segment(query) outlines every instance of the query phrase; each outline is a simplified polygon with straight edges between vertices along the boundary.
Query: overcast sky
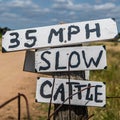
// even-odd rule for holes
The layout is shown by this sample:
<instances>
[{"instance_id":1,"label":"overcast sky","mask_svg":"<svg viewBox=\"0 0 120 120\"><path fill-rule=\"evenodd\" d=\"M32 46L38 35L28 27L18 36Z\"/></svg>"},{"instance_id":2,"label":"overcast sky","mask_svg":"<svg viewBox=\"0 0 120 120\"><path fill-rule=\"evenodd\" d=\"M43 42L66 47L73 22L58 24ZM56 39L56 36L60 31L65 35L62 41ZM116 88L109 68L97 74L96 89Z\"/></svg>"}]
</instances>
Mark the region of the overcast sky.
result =
<instances>
[{"instance_id":1,"label":"overcast sky","mask_svg":"<svg viewBox=\"0 0 120 120\"><path fill-rule=\"evenodd\" d=\"M0 0L0 27L8 27L12 29L21 29L25 28L38 27L52 25L58 24L63 21L63 22L68 23L85 21L101 19L108 18L115 18L117 23L118 29L120 32L120 0Z\"/></svg>"}]
</instances>

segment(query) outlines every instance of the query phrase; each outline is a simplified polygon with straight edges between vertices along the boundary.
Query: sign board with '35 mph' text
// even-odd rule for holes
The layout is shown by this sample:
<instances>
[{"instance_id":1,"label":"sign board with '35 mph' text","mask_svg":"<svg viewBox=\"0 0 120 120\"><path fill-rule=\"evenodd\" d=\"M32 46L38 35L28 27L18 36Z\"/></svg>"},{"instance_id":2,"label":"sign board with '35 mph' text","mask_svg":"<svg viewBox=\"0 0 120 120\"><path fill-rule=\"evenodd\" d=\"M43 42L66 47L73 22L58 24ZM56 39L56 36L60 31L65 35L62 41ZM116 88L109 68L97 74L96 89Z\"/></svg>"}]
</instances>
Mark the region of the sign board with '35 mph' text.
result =
<instances>
[{"instance_id":1,"label":"sign board with '35 mph' text","mask_svg":"<svg viewBox=\"0 0 120 120\"><path fill-rule=\"evenodd\" d=\"M6 52L22 50L31 49L35 49L49 47L61 46L76 45L86 42L98 41L105 40L113 40L118 34L117 26L115 20L110 18L106 19L95 20L82 22L71 23L59 25L55 25L42 27L31 28L18 30L7 31L2 37L2 52Z\"/></svg>"}]
</instances>

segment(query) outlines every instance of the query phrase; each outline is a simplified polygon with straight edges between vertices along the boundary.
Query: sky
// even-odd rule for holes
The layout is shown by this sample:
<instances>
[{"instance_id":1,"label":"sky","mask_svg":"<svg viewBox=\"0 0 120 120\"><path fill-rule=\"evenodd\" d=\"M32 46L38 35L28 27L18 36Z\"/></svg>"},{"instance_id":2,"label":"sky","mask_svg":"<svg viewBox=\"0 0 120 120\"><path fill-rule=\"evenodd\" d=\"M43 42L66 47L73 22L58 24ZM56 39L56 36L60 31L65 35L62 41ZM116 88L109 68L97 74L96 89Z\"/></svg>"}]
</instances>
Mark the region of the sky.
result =
<instances>
[{"instance_id":1,"label":"sky","mask_svg":"<svg viewBox=\"0 0 120 120\"><path fill-rule=\"evenodd\" d=\"M81 22L85 21L101 19L110 18L115 18L117 23L118 29L119 32L120 30L120 0L0 0L0 27L7 27L11 29L22 29L27 28L38 27L54 25L58 24L62 22L69 23L77 22Z\"/></svg>"}]
</instances>

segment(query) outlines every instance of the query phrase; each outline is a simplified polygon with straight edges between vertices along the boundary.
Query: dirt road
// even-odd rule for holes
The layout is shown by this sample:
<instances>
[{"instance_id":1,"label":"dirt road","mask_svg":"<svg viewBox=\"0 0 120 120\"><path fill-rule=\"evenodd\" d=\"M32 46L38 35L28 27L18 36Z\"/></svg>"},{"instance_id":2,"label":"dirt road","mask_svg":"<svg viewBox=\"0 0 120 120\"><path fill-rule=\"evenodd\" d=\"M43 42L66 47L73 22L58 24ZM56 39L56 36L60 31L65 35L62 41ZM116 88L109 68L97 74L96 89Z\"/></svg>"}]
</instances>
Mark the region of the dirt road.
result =
<instances>
[{"instance_id":1,"label":"dirt road","mask_svg":"<svg viewBox=\"0 0 120 120\"><path fill-rule=\"evenodd\" d=\"M22 93L26 95L28 99L30 108L30 113L37 117L37 113L40 117L40 110L37 110L36 107L37 103L35 103L35 99L36 83L36 79L38 75L39 74L34 73L24 72L23 70L23 66L24 62L25 52L21 52L5 53L1 53L0 51L0 105L11 98L17 95L19 94L17 93ZM0 109L0 119L3 120L16 120L17 118L18 107L17 106L17 100L15 100L15 101L11 103L4 107L5 108ZM25 118L26 116L26 108L24 100L21 100L22 104L22 118ZM33 119L35 119L34 116Z\"/></svg>"}]
</instances>

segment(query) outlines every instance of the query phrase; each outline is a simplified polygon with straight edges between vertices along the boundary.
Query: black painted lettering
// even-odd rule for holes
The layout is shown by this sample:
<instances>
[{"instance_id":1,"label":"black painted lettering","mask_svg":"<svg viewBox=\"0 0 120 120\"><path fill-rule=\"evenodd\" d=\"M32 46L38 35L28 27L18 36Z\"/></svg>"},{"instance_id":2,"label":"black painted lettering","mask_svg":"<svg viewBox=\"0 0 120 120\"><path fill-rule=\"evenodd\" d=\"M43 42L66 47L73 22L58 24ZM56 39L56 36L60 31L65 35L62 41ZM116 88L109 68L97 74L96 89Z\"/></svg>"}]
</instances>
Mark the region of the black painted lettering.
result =
<instances>
[{"instance_id":1,"label":"black painted lettering","mask_svg":"<svg viewBox=\"0 0 120 120\"><path fill-rule=\"evenodd\" d=\"M54 95L54 99L55 101L60 93L61 95L61 101L64 101L65 99L65 95L64 84L62 83L58 88L55 94Z\"/></svg>"},{"instance_id":2,"label":"black painted lettering","mask_svg":"<svg viewBox=\"0 0 120 120\"><path fill-rule=\"evenodd\" d=\"M19 46L20 45L20 41L18 40L19 34L16 32L10 33L11 36L15 36L15 38L11 39L10 38L10 43L16 43L14 45L10 45L9 48L14 48Z\"/></svg>"},{"instance_id":3,"label":"black painted lettering","mask_svg":"<svg viewBox=\"0 0 120 120\"><path fill-rule=\"evenodd\" d=\"M98 88L101 88L103 86L101 85L96 85L95 88L95 102L100 102L98 103L103 102L103 100L99 100L98 97L98 95L102 95L103 94L98 92Z\"/></svg>"},{"instance_id":4,"label":"black painted lettering","mask_svg":"<svg viewBox=\"0 0 120 120\"><path fill-rule=\"evenodd\" d=\"M85 51L83 49L82 54L86 67L89 68L92 62L96 68L98 66L103 53L103 50L101 50L98 56L96 62L92 56L88 62L87 62L85 54Z\"/></svg>"},{"instance_id":5,"label":"black painted lettering","mask_svg":"<svg viewBox=\"0 0 120 120\"><path fill-rule=\"evenodd\" d=\"M83 89L80 88L86 87L86 85L82 85L78 84L80 85L75 85L75 88L79 89L78 90L78 99L82 99L82 94L81 90Z\"/></svg>"},{"instance_id":6,"label":"black painted lettering","mask_svg":"<svg viewBox=\"0 0 120 120\"><path fill-rule=\"evenodd\" d=\"M49 85L47 86L52 87L52 83L51 82L47 80L48 81L43 82L40 88L40 95L45 98L51 98L52 94L51 96L51 92L49 95L47 91L46 93L48 94L45 94L45 90L46 92L45 87L45 86Z\"/></svg>"},{"instance_id":7,"label":"black painted lettering","mask_svg":"<svg viewBox=\"0 0 120 120\"><path fill-rule=\"evenodd\" d=\"M88 87L86 96L86 100L93 100L93 94L90 94L90 91L91 87L90 89L91 85L89 82Z\"/></svg>"},{"instance_id":8,"label":"black painted lettering","mask_svg":"<svg viewBox=\"0 0 120 120\"><path fill-rule=\"evenodd\" d=\"M80 84L76 82L66 82L67 85L68 83L69 90L69 94L72 95L73 93L73 85ZM74 97L72 96L69 98L72 99Z\"/></svg>"},{"instance_id":9,"label":"black painted lettering","mask_svg":"<svg viewBox=\"0 0 120 120\"><path fill-rule=\"evenodd\" d=\"M33 47L35 44L37 40L35 36L30 36L31 33L36 33L37 30L27 30L25 36L27 40L32 41L32 43L31 44L27 43L24 44L25 47Z\"/></svg>"},{"instance_id":10,"label":"black painted lettering","mask_svg":"<svg viewBox=\"0 0 120 120\"><path fill-rule=\"evenodd\" d=\"M44 70L48 70L50 67L51 66L49 60L48 61L45 57L45 54L51 54L51 52L50 51L46 51L42 53L41 56L41 60L42 60L48 65L46 66L41 66L39 67L39 71Z\"/></svg>"},{"instance_id":11,"label":"black painted lettering","mask_svg":"<svg viewBox=\"0 0 120 120\"><path fill-rule=\"evenodd\" d=\"M51 43L53 36L53 35L58 36L59 34L59 41L62 42L63 42L63 28L60 28L57 32L55 29L51 29L48 39L48 43Z\"/></svg>"},{"instance_id":12,"label":"black painted lettering","mask_svg":"<svg viewBox=\"0 0 120 120\"><path fill-rule=\"evenodd\" d=\"M72 35L74 35L80 32L80 28L77 26L72 25L68 27L68 39L70 42ZM72 29L73 29L73 30L72 31Z\"/></svg>"},{"instance_id":13,"label":"black painted lettering","mask_svg":"<svg viewBox=\"0 0 120 120\"><path fill-rule=\"evenodd\" d=\"M86 24L85 28L86 30L86 39L89 39L90 37L90 33L92 32L96 32L96 36L99 37L101 36L100 31L100 27L99 23L97 23L95 24L96 28L92 29L89 28L89 24Z\"/></svg>"},{"instance_id":14,"label":"black painted lettering","mask_svg":"<svg viewBox=\"0 0 120 120\"><path fill-rule=\"evenodd\" d=\"M66 66L59 66L60 53L59 51L56 52L55 65L55 70L62 69L66 69Z\"/></svg>"},{"instance_id":15,"label":"black painted lettering","mask_svg":"<svg viewBox=\"0 0 120 120\"><path fill-rule=\"evenodd\" d=\"M69 59L69 66L72 68L77 68L79 66L80 62L80 56L78 52L74 51L70 54ZM73 66L71 62L72 61L72 57L73 57L76 56L77 58L77 60L75 64ZM74 60L74 62L75 62L75 61Z\"/></svg>"}]
</instances>

